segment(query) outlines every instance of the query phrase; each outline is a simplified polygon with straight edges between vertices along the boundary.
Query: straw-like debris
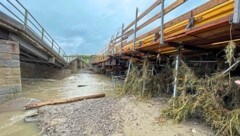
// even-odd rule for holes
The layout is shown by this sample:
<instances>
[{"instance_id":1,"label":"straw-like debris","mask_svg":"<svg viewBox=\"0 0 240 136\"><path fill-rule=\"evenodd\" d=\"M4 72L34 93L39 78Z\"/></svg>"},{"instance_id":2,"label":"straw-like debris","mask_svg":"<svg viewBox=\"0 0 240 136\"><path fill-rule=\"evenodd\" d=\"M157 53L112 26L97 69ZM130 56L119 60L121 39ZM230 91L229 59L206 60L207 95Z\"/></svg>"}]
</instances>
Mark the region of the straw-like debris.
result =
<instances>
[{"instance_id":1,"label":"straw-like debris","mask_svg":"<svg viewBox=\"0 0 240 136\"><path fill-rule=\"evenodd\" d=\"M235 55L236 43L234 41L230 41L228 46L226 47L224 51L225 51L226 55L225 56L226 61L229 65L230 67L232 63L235 59L234 56Z\"/></svg>"},{"instance_id":2,"label":"straw-like debris","mask_svg":"<svg viewBox=\"0 0 240 136\"><path fill-rule=\"evenodd\" d=\"M170 106L163 111L164 115L167 117L173 118L175 122L180 122L192 118L198 118L204 120L208 124L215 130L217 135L232 136L240 135L240 114L239 101L240 91L238 87L234 83L234 78L231 78L230 82L226 76L218 76L221 74L216 74L211 77L207 77L199 79L191 69L187 67L187 66L183 61L179 71L179 73L183 73L178 77L183 80L179 82L178 89L179 97L170 99Z\"/></svg>"},{"instance_id":3,"label":"straw-like debris","mask_svg":"<svg viewBox=\"0 0 240 136\"><path fill-rule=\"evenodd\" d=\"M157 73L157 72L154 67L154 64L150 62L150 60L146 58L143 63L142 68L141 66L136 64L137 63L132 63L131 66L130 71L125 80L123 89L122 94L124 94L129 93L134 94L140 97L152 97L152 96L161 94L164 92L168 92L168 90L170 83L172 74L171 70L167 64L165 68L164 67L161 73Z\"/></svg>"}]
</instances>

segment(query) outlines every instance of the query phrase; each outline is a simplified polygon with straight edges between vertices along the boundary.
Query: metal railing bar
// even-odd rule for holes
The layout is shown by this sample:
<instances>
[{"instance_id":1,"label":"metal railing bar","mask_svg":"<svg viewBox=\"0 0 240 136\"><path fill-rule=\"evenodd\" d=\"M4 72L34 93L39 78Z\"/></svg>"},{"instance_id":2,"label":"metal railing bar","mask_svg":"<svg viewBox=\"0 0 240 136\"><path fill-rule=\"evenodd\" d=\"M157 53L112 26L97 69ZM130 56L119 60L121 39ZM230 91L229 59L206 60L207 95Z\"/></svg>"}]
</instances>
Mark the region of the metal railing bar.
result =
<instances>
[{"instance_id":1,"label":"metal railing bar","mask_svg":"<svg viewBox=\"0 0 240 136\"><path fill-rule=\"evenodd\" d=\"M53 39L49 33L45 30L45 32L49 38Z\"/></svg>"},{"instance_id":2,"label":"metal railing bar","mask_svg":"<svg viewBox=\"0 0 240 136\"><path fill-rule=\"evenodd\" d=\"M52 37L44 28L37 20L25 7L19 0L15 0L15 2L14 2L10 0L6 0L10 5L11 6L12 6L14 10L10 9L5 5L1 2L0 3L4 9L12 15L19 21L27 28L32 32L38 37L48 46L56 53L60 56L62 56L65 61L69 62L69 58L63 57L67 55L66 54L64 51ZM23 9L25 12L25 13L22 11ZM20 16L16 14L18 14L19 12ZM25 20L23 19L24 17L25 19ZM28 21L29 23L29 24L27 23ZM27 12L27 17L26 15ZM20 17L22 16L23 18Z\"/></svg>"},{"instance_id":3,"label":"metal railing bar","mask_svg":"<svg viewBox=\"0 0 240 136\"><path fill-rule=\"evenodd\" d=\"M9 9L4 5L1 3L0 4L1 5L9 12L14 16L20 21L23 23L22 19L20 18Z\"/></svg>"},{"instance_id":4,"label":"metal railing bar","mask_svg":"<svg viewBox=\"0 0 240 136\"><path fill-rule=\"evenodd\" d=\"M25 16L23 12L19 9L18 8L18 7L13 4L10 0L7 0L9 4L11 4L18 12L19 10L19 14L20 13L24 16Z\"/></svg>"},{"instance_id":5,"label":"metal railing bar","mask_svg":"<svg viewBox=\"0 0 240 136\"><path fill-rule=\"evenodd\" d=\"M28 10L17 0L16 1L23 9Z\"/></svg>"},{"instance_id":6,"label":"metal railing bar","mask_svg":"<svg viewBox=\"0 0 240 136\"><path fill-rule=\"evenodd\" d=\"M51 43L52 41L52 39L46 36L43 37Z\"/></svg>"},{"instance_id":7,"label":"metal railing bar","mask_svg":"<svg viewBox=\"0 0 240 136\"><path fill-rule=\"evenodd\" d=\"M28 19L29 22L40 32L41 32L43 31L39 29L41 28L37 28L39 27L35 25L32 21ZM29 25L28 24L28 26L29 26Z\"/></svg>"},{"instance_id":8,"label":"metal railing bar","mask_svg":"<svg viewBox=\"0 0 240 136\"><path fill-rule=\"evenodd\" d=\"M36 19L29 11L29 14L31 17L39 26L40 27L45 30L44 31L52 40L53 38L51 36L44 28ZM41 30L40 32L42 32ZM30 19L29 20L30 22Z\"/></svg>"},{"instance_id":9,"label":"metal railing bar","mask_svg":"<svg viewBox=\"0 0 240 136\"><path fill-rule=\"evenodd\" d=\"M31 17L39 26L43 28L43 27L34 17L30 12L28 12Z\"/></svg>"},{"instance_id":10,"label":"metal railing bar","mask_svg":"<svg viewBox=\"0 0 240 136\"><path fill-rule=\"evenodd\" d=\"M29 14L36 23L43 29L44 29L44 31L47 35L48 36L44 36L50 43L51 41L52 43L53 39L51 36L43 27L36 19L30 12L28 12ZM53 41L52 47L55 47L56 50L60 50L61 51L65 54L65 53L59 45L55 42L54 42ZM39 32L43 32L29 19L28 19L32 24L33 25L35 26L38 31L39 29ZM26 10L28 10L17 0L16 0L19 5ZM48 42L47 44L50 48L52 46L49 46ZM54 44L55 43L56 43L56 45Z\"/></svg>"}]
</instances>

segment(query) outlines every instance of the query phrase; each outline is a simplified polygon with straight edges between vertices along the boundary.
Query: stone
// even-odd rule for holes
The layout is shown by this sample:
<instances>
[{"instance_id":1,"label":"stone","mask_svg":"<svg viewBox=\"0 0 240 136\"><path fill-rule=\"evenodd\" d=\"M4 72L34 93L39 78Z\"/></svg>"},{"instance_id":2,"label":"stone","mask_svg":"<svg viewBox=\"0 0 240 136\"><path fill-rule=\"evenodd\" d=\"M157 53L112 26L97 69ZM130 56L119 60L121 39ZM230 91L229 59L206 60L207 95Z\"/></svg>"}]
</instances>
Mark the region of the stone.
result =
<instances>
[{"instance_id":1,"label":"stone","mask_svg":"<svg viewBox=\"0 0 240 136\"><path fill-rule=\"evenodd\" d=\"M4 53L19 54L20 53L19 46L19 44L13 41L4 40L0 40L0 53Z\"/></svg>"},{"instance_id":2,"label":"stone","mask_svg":"<svg viewBox=\"0 0 240 136\"><path fill-rule=\"evenodd\" d=\"M20 68L11 68L11 75L14 76L21 76L20 72L21 74L20 69Z\"/></svg>"},{"instance_id":3,"label":"stone","mask_svg":"<svg viewBox=\"0 0 240 136\"><path fill-rule=\"evenodd\" d=\"M15 42L6 40L0 40L0 102L4 101L10 97L8 96L14 96L14 93L17 92L21 91L22 86L21 85L20 63L19 58L19 44Z\"/></svg>"},{"instance_id":4,"label":"stone","mask_svg":"<svg viewBox=\"0 0 240 136\"><path fill-rule=\"evenodd\" d=\"M0 68L0 74L3 78L5 76L10 76L11 74L11 68Z\"/></svg>"},{"instance_id":5,"label":"stone","mask_svg":"<svg viewBox=\"0 0 240 136\"><path fill-rule=\"evenodd\" d=\"M20 68L0 68L0 75L2 75L2 77L6 78L3 76L20 76Z\"/></svg>"},{"instance_id":6,"label":"stone","mask_svg":"<svg viewBox=\"0 0 240 136\"><path fill-rule=\"evenodd\" d=\"M18 76L4 76L6 77L2 76L0 78L0 85L6 85L17 84L21 84L21 78Z\"/></svg>"},{"instance_id":7,"label":"stone","mask_svg":"<svg viewBox=\"0 0 240 136\"><path fill-rule=\"evenodd\" d=\"M20 66L20 61L18 60L0 60L0 67L7 68L19 68Z\"/></svg>"},{"instance_id":8,"label":"stone","mask_svg":"<svg viewBox=\"0 0 240 136\"><path fill-rule=\"evenodd\" d=\"M18 54L17 55L13 54L12 57L13 60L19 60L20 58Z\"/></svg>"},{"instance_id":9,"label":"stone","mask_svg":"<svg viewBox=\"0 0 240 136\"><path fill-rule=\"evenodd\" d=\"M0 60L8 60L12 59L12 55L8 53L0 53Z\"/></svg>"},{"instance_id":10,"label":"stone","mask_svg":"<svg viewBox=\"0 0 240 136\"><path fill-rule=\"evenodd\" d=\"M14 85L10 85L12 86L6 85L0 85L0 95L9 94L17 92L20 92L21 90L21 88L22 86L18 84Z\"/></svg>"}]
</instances>

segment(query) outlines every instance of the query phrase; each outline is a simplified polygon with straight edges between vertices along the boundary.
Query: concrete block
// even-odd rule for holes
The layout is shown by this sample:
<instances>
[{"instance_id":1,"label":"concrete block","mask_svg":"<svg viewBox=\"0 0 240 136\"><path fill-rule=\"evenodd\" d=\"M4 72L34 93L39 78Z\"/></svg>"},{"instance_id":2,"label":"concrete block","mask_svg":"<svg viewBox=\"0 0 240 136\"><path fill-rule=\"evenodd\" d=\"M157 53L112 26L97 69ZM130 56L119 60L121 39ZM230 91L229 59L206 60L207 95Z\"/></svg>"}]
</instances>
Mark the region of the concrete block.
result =
<instances>
[{"instance_id":1,"label":"concrete block","mask_svg":"<svg viewBox=\"0 0 240 136\"><path fill-rule=\"evenodd\" d=\"M20 76L20 68L0 68L0 74L2 77L7 76Z\"/></svg>"},{"instance_id":2,"label":"concrete block","mask_svg":"<svg viewBox=\"0 0 240 136\"><path fill-rule=\"evenodd\" d=\"M5 103L3 102L7 101L8 97L8 95L0 95L0 104Z\"/></svg>"},{"instance_id":3,"label":"concrete block","mask_svg":"<svg viewBox=\"0 0 240 136\"><path fill-rule=\"evenodd\" d=\"M19 60L20 58L21 57L17 54L12 54L12 59L15 60Z\"/></svg>"},{"instance_id":4,"label":"concrete block","mask_svg":"<svg viewBox=\"0 0 240 136\"><path fill-rule=\"evenodd\" d=\"M19 92L21 91L22 86L18 84L14 85L0 85L0 95L9 94Z\"/></svg>"},{"instance_id":5,"label":"concrete block","mask_svg":"<svg viewBox=\"0 0 240 136\"><path fill-rule=\"evenodd\" d=\"M1 77L10 76L11 74L11 68L0 68L0 73Z\"/></svg>"},{"instance_id":6,"label":"concrete block","mask_svg":"<svg viewBox=\"0 0 240 136\"><path fill-rule=\"evenodd\" d=\"M18 76L1 76L0 79L0 85L6 85L17 84L21 84L21 78Z\"/></svg>"},{"instance_id":7,"label":"concrete block","mask_svg":"<svg viewBox=\"0 0 240 136\"><path fill-rule=\"evenodd\" d=\"M20 68L11 68L11 75L14 76L21 76Z\"/></svg>"},{"instance_id":8,"label":"concrete block","mask_svg":"<svg viewBox=\"0 0 240 136\"><path fill-rule=\"evenodd\" d=\"M0 53L0 60L8 60L12 59L12 55L8 53ZM19 56L19 55L18 54L18 56Z\"/></svg>"},{"instance_id":9,"label":"concrete block","mask_svg":"<svg viewBox=\"0 0 240 136\"><path fill-rule=\"evenodd\" d=\"M0 60L0 67L5 68L19 68L20 66L20 61L18 60L14 60L10 59L12 60Z\"/></svg>"},{"instance_id":10,"label":"concrete block","mask_svg":"<svg viewBox=\"0 0 240 136\"><path fill-rule=\"evenodd\" d=\"M51 63L55 63L55 57L49 57L48 62Z\"/></svg>"},{"instance_id":11,"label":"concrete block","mask_svg":"<svg viewBox=\"0 0 240 136\"><path fill-rule=\"evenodd\" d=\"M20 53L19 46L19 44L13 41L4 40L0 40L0 53L4 53L19 54Z\"/></svg>"},{"instance_id":12,"label":"concrete block","mask_svg":"<svg viewBox=\"0 0 240 136\"><path fill-rule=\"evenodd\" d=\"M21 91L21 77L20 70L19 51L19 44L15 42L11 41L4 40L0 40L0 102L8 98L5 96L14 95L15 92L17 92Z\"/></svg>"}]
</instances>

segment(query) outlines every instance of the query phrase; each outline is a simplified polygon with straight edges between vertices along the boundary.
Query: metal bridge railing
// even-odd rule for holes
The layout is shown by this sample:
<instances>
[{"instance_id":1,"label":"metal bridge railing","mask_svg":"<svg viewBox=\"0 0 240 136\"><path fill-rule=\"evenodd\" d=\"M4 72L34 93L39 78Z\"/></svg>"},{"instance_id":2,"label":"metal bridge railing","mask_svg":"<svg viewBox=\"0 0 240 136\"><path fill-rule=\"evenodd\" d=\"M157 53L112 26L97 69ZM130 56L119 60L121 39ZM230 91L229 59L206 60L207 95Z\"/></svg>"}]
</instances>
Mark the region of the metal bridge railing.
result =
<instances>
[{"instance_id":1,"label":"metal bridge railing","mask_svg":"<svg viewBox=\"0 0 240 136\"><path fill-rule=\"evenodd\" d=\"M68 62L72 60L71 59L67 57L65 52L63 50L58 44L51 36L46 30L23 5L17 0L5 0L5 2L0 2L0 7L3 7L4 11L3 12L8 15L12 17L19 22L24 25L24 27L28 28L29 29L34 33L47 45L54 51L59 55L64 58L64 60Z\"/></svg>"}]
</instances>

